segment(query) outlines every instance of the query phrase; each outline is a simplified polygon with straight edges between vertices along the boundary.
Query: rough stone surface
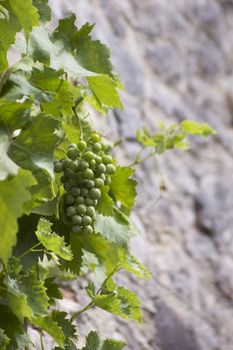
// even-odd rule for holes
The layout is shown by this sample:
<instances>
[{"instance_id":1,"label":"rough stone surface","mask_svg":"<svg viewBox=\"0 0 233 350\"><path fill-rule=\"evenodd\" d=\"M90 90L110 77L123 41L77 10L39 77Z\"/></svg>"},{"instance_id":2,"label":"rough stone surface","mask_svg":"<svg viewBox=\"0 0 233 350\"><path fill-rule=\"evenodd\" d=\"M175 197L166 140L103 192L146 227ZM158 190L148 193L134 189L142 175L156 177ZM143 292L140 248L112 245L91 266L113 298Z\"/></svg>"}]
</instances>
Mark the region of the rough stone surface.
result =
<instances>
[{"instance_id":1,"label":"rough stone surface","mask_svg":"<svg viewBox=\"0 0 233 350\"><path fill-rule=\"evenodd\" d=\"M116 70L120 73L127 90L122 97L126 110L111 113L108 118L100 120L100 127L114 139L126 138L126 142L116 155L121 162L126 164L132 161L138 149L135 139L135 130L145 124L153 130L159 120L169 123L187 118L211 123L218 131L218 135L209 139L193 141L193 150L186 153L175 151L143 164L138 171L139 186L136 216L142 230L142 236L136 238L132 243L133 250L140 260L149 266L153 274L153 279L147 283L124 275L120 277L122 283L128 285L138 293L142 301L145 323L141 325L129 324L102 311L90 311L82 317L79 328L82 338L91 326L101 332L103 336L116 336L128 342L127 350L182 350L232 350L233 346L233 238L233 78L232 74L233 60L233 2L229 0L78 0L51 0L57 17L71 10L77 13L81 23L87 21L96 22L95 34L111 47ZM63 304L69 312L79 307L79 301L83 300L79 294L73 302L68 297ZM160 172L164 179L167 191L159 192Z\"/></svg>"}]
</instances>

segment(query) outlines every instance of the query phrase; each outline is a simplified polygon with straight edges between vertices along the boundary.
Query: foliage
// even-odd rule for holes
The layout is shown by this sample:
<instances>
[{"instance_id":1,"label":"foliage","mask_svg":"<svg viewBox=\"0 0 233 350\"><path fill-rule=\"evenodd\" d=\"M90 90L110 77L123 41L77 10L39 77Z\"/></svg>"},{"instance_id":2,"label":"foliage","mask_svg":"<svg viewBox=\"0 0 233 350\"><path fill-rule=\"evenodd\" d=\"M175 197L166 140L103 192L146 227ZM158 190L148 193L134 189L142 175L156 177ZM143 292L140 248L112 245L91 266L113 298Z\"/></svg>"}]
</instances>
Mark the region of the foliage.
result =
<instances>
[{"instance_id":1,"label":"foliage","mask_svg":"<svg viewBox=\"0 0 233 350\"><path fill-rule=\"evenodd\" d=\"M91 36L93 25L87 24L78 29L75 24L76 18L74 13L59 21L58 27L51 33L44 24L50 20L50 9L47 0L1 0L0 11L0 186L0 214L1 234L0 257L0 350L28 349L33 346L27 332L28 327L33 326L41 333L41 348L44 349L43 341L44 333L48 333L55 341L54 349L77 349L77 336L74 322L83 312L94 307L99 307L120 317L141 322L140 303L136 295L124 287L118 286L114 280L114 275L122 269L141 278L150 278L150 273L130 252L129 243L135 228L129 214L135 203L136 192L135 169L129 166L119 166L111 155L111 148L103 137L97 132L85 113L85 104L89 104L103 114L110 109L123 107L117 90L123 87L111 64L109 49L98 40L93 40ZM184 148L186 134L206 136L215 132L206 124L199 124L190 120L166 129L162 127L161 133L152 135L145 129L136 134L143 150L147 147L154 149L150 156L175 147ZM56 309L56 300L62 298L60 280L80 278L86 281L86 291L91 300L86 306L70 315ZM125 343L111 339L101 340L96 332L90 332L86 339L86 344L82 350L119 350L124 348ZM22 57L12 66L8 66L7 55L15 41L17 32L25 33L17 37L17 48ZM137 158L133 165L143 160Z\"/></svg>"}]
</instances>

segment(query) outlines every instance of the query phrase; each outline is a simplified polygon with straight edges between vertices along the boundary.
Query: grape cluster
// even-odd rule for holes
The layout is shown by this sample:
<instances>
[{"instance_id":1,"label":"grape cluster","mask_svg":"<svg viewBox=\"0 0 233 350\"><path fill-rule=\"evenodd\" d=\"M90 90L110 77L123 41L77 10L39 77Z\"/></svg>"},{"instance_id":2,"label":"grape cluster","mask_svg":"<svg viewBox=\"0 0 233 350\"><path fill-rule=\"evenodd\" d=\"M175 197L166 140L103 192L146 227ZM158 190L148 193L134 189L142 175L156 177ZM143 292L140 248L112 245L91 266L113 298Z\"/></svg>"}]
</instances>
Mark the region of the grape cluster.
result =
<instances>
[{"instance_id":1,"label":"grape cluster","mask_svg":"<svg viewBox=\"0 0 233 350\"><path fill-rule=\"evenodd\" d=\"M106 147L101 141L100 136L96 133L91 133L89 139L85 140L80 140L77 145L71 144L68 149L66 158L55 162L54 167L55 172L63 173L60 179L63 184L66 193L64 199L64 212L66 217L72 228L72 231L76 233L82 230L86 233L92 233L96 214L96 206L101 196L101 188L105 185L109 185L111 182L111 176L115 173L116 169L113 163L113 158L106 152Z\"/></svg>"}]
</instances>

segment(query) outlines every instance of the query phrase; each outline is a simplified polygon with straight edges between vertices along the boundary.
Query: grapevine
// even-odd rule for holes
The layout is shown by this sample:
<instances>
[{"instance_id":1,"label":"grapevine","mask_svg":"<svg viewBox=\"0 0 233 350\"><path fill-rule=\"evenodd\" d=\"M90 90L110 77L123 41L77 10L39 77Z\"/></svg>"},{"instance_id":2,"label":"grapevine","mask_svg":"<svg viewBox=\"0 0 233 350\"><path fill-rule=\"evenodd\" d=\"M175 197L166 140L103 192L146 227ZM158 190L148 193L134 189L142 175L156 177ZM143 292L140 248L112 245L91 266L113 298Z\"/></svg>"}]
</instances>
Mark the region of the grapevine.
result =
<instances>
[{"instance_id":1,"label":"grapevine","mask_svg":"<svg viewBox=\"0 0 233 350\"><path fill-rule=\"evenodd\" d=\"M142 322L140 302L137 296L124 286L118 285L114 276L122 270L145 279L151 278L151 273L130 252L130 240L135 231L135 225L132 221L131 212L135 204L137 183L135 179L136 166L150 158L174 148L185 149L189 147L189 135L205 137L216 133L208 124L187 120L171 126L160 125L160 129L152 133L146 129L138 130L136 137L141 149L131 165L121 166L114 160L112 149L114 144L100 134L88 116L93 107L98 113L106 114L110 109L123 107L119 95L122 84L111 63L110 51L105 45L91 36L94 25L87 23L80 28L76 27L76 17L73 13L59 20L57 28L51 32L46 24L51 21L51 11L47 0L1 0L0 11L0 224L0 350L32 349L47 350L46 335L53 337L53 350L120 350L127 346L124 342L110 338L103 340L96 330L91 330L86 336L86 345L80 349L77 332L80 315L93 308L100 308L119 317L137 322ZM89 302L85 305L79 304L71 315L58 308L57 301L63 298L61 282L71 280L84 283ZM19 60L11 66L8 60L9 52L14 48L18 53ZM32 327L37 333L36 340L30 338L30 331Z\"/></svg>"}]
</instances>

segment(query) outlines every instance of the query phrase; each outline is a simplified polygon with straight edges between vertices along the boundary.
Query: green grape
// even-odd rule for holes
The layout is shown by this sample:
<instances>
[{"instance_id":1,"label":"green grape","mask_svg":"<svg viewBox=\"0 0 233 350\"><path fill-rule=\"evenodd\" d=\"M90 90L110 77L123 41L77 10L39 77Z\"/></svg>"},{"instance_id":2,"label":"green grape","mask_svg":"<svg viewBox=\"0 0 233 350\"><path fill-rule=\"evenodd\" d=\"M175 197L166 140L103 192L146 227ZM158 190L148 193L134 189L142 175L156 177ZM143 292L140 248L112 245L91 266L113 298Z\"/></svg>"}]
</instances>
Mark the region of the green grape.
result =
<instances>
[{"instance_id":1,"label":"green grape","mask_svg":"<svg viewBox=\"0 0 233 350\"><path fill-rule=\"evenodd\" d=\"M106 168L104 164L102 163L97 166L97 171L100 173L105 173L106 172Z\"/></svg>"},{"instance_id":2,"label":"green grape","mask_svg":"<svg viewBox=\"0 0 233 350\"><path fill-rule=\"evenodd\" d=\"M76 148L76 144L72 143L74 144L70 144L68 147L68 149L72 148Z\"/></svg>"},{"instance_id":3,"label":"green grape","mask_svg":"<svg viewBox=\"0 0 233 350\"><path fill-rule=\"evenodd\" d=\"M88 152L85 152L84 157L87 161L89 161L94 158L94 153L90 151L86 151Z\"/></svg>"},{"instance_id":4,"label":"green grape","mask_svg":"<svg viewBox=\"0 0 233 350\"><path fill-rule=\"evenodd\" d=\"M80 196L76 197L75 203L78 204L84 204L85 200L84 198L85 197Z\"/></svg>"},{"instance_id":5,"label":"green grape","mask_svg":"<svg viewBox=\"0 0 233 350\"><path fill-rule=\"evenodd\" d=\"M86 179L92 179L94 176L94 174L92 170L90 169L86 169L83 173L83 177Z\"/></svg>"},{"instance_id":6,"label":"green grape","mask_svg":"<svg viewBox=\"0 0 233 350\"><path fill-rule=\"evenodd\" d=\"M67 156L72 160L76 160L79 154L79 151L75 148L74 147L70 148L67 152Z\"/></svg>"},{"instance_id":7,"label":"green grape","mask_svg":"<svg viewBox=\"0 0 233 350\"><path fill-rule=\"evenodd\" d=\"M76 225L80 225L82 222L82 217L79 215L76 215L72 216L72 224Z\"/></svg>"},{"instance_id":8,"label":"green grape","mask_svg":"<svg viewBox=\"0 0 233 350\"><path fill-rule=\"evenodd\" d=\"M78 142L77 146L80 151L82 151L86 149L87 145L85 141L82 140Z\"/></svg>"},{"instance_id":9,"label":"green grape","mask_svg":"<svg viewBox=\"0 0 233 350\"><path fill-rule=\"evenodd\" d=\"M105 181L106 179L106 175L102 173L102 174L99 175L102 180Z\"/></svg>"},{"instance_id":10,"label":"green grape","mask_svg":"<svg viewBox=\"0 0 233 350\"><path fill-rule=\"evenodd\" d=\"M72 227L72 231L75 233L79 233L81 229L82 228L78 225L73 225Z\"/></svg>"},{"instance_id":11,"label":"green grape","mask_svg":"<svg viewBox=\"0 0 233 350\"><path fill-rule=\"evenodd\" d=\"M99 153L101 151L102 147L101 143L96 143L92 146L94 147L92 148L95 153Z\"/></svg>"},{"instance_id":12,"label":"green grape","mask_svg":"<svg viewBox=\"0 0 233 350\"><path fill-rule=\"evenodd\" d=\"M81 194L83 197L87 197L89 192L88 189L84 188L81 188Z\"/></svg>"},{"instance_id":13,"label":"green grape","mask_svg":"<svg viewBox=\"0 0 233 350\"><path fill-rule=\"evenodd\" d=\"M71 160L67 158L66 158L64 159L63 159L62 164L64 171L67 167L68 169L69 163L70 165Z\"/></svg>"},{"instance_id":14,"label":"green grape","mask_svg":"<svg viewBox=\"0 0 233 350\"><path fill-rule=\"evenodd\" d=\"M72 160L69 164L68 166L68 170L69 169L73 171L77 171L78 169L78 165L77 161Z\"/></svg>"},{"instance_id":15,"label":"green grape","mask_svg":"<svg viewBox=\"0 0 233 350\"><path fill-rule=\"evenodd\" d=\"M101 191L97 188L92 188L89 193L90 197L93 199L99 199L101 196Z\"/></svg>"},{"instance_id":16,"label":"green grape","mask_svg":"<svg viewBox=\"0 0 233 350\"><path fill-rule=\"evenodd\" d=\"M54 171L57 173L61 173L63 169L63 165L62 162L58 161L57 160L54 164Z\"/></svg>"},{"instance_id":17,"label":"green grape","mask_svg":"<svg viewBox=\"0 0 233 350\"><path fill-rule=\"evenodd\" d=\"M106 178L105 183L106 185L110 185L111 183L111 179L109 175L107 175Z\"/></svg>"},{"instance_id":18,"label":"green grape","mask_svg":"<svg viewBox=\"0 0 233 350\"><path fill-rule=\"evenodd\" d=\"M91 140L95 143L100 141L101 139L101 137L96 133L92 133L91 136Z\"/></svg>"},{"instance_id":19,"label":"green grape","mask_svg":"<svg viewBox=\"0 0 233 350\"><path fill-rule=\"evenodd\" d=\"M76 179L77 176L75 172L68 168L68 169L65 170L64 173L69 179Z\"/></svg>"},{"instance_id":20,"label":"green grape","mask_svg":"<svg viewBox=\"0 0 233 350\"><path fill-rule=\"evenodd\" d=\"M93 199L89 198L85 198L85 205L89 206L93 206L95 203L95 201Z\"/></svg>"},{"instance_id":21,"label":"green grape","mask_svg":"<svg viewBox=\"0 0 233 350\"><path fill-rule=\"evenodd\" d=\"M102 158L102 160L105 165L110 164L112 163L113 159L110 155L104 155Z\"/></svg>"},{"instance_id":22,"label":"green grape","mask_svg":"<svg viewBox=\"0 0 233 350\"><path fill-rule=\"evenodd\" d=\"M106 166L106 170L107 174L112 175L116 172L116 167L112 164L107 164Z\"/></svg>"},{"instance_id":23,"label":"green grape","mask_svg":"<svg viewBox=\"0 0 233 350\"><path fill-rule=\"evenodd\" d=\"M95 181L95 186L98 188L100 188L104 186L104 180L101 178L96 178Z\"/></svg>"},{"instance_id":24,"label":"green grape","mask_svg":"<svg viewBox=\"0 0 233 350\"><path fill-rule=\"evenodd\" d=\"M64 188L67 192L70 191L72 185L68 182L67 181L64 185Z\"/></svg>"},{"instance_id":25,"label":"green grape","mask_svg":"<svg viewBox=\"0 0 233 350\"><path fill-rule=\"evenodd\" d=\"M81 181L83 177L82 174L82 172L80 171L76 173L76 179L79 181Z\"/></svg>"},{"instance_id":26,"label":"green grape","mask_svg":"<svg viewBox=\"0 0 233 350\"><path fill-rule=\"evenodd\" d=\"M78 168L80 169L78 170L85 171L87 168L88 170L89 164L89 163L84 160L82 160L79 164Z\"/></svg>"},{"instance_id":27,"label":"green grape","mask_svg":"<svg viewBox=\"0 0 233 350\"><path fill-rule=\"evenodd\" d=\"M85 225L84 232L84 233L88 234L92 234L93 232L94 231L92 226L91 225L87 225L86 227Z\"/></svg>"},{"instance_id":28,"label":"green grape","mask_svg":"<svg viewBox=\"0 0 233 350\"><path fill-rule=\"evenodd\" d=\"M77 214L82 215L84 215L86 211L87 208L86 207L84 204L79 204L76 209Z\"/></svg>"},{"instance_id":29,"label":"green grape","mask_svg":"<svg viewBox=\"0 0 233 350\"><path fill-rule=\"evenodd\" d=\"M90 169L91 167L93 169L95 167L96 163L95 159L91 159L89 162Z\"/></svg>"},{"instance_id":30,"label":"green grape","mask_svg":"<svg viewBox=\"0 0 233 350\"><path fill-rule=\"evenodd\" d=\"M71 194L67 194L65 198L65 203L66 205L70 205L74 204L75 200L75 199Z\"/></svg>"},{"instance_id":31,"label":"green grape","mask_svg":"<svg viewBox=\"0 0 233 350\"><path fill-rule=\"evenodd\" d=\"M95 208L93 206L89 206L86 211L86 215L91 217L92 218L96 217L95 216Z\"/></svg>"},{"instance_id":32,"label":"green grape","mask_svg":"<svg viewBox=\"0 0 233 350\"><path fill-rule=\"evenodd\" d=\"M70 192L71 192L72 195L76 197L77 196L79 196L80 192L81 192L79 188L75 187L73 187Z\"/></svg>"},{"instance_id":33,"label":"green grape","mask_svg":"<svg viewBox=\"0 0 233 350\"><path fill-rule=\"evenodd\" d=\"M70 206L66 209L66 213L67 217L71 217L75 215L76 213L76 208L74 206Z\"/></svg>"},{"instance_id":34,"label":"green grape","mask_svg":"<svg viewBox=\"0 0 233 350\"><path fill-rule=\"evenodd\" d=\"M102 158L100 156L96 155L94 159L95 159L96 164L100 164L102 162Z\"/></svg>"},{"instance_id":35,"label":"green grape","mask_svg":"<svg viewBox=\"0 0 233 350\"><path fill-rule=\"evenodd\" d=\"M89 216L85 215L84 217L83 215L82 221L82 225L86 226L91 224L92 222L92 218Z\"/></svg>"},{"instance_id":36,"label":"green grape","mask_svg":"<svg viewBox=\"0 0 233 350\"><path fill-rule=\"evenodd\" d=\"M90 189L95 186L95 182L92 180L87 180L87 182L85 184L86 188L89 189Z\"/></svg>"},{"instance_id":37,"label":"green grape","mask_svg":"<svg viewBox=\"0 0 233 350\"><path fill-rule=\"evenodd\" d=\"M62 175L60 179L60 181L64 184L70 180L64 175Z\"/></svg>"}]
</instances>

